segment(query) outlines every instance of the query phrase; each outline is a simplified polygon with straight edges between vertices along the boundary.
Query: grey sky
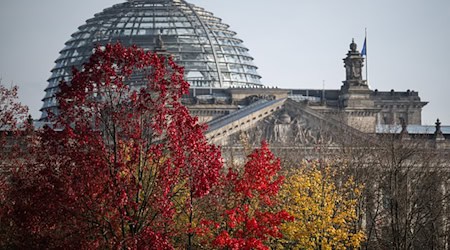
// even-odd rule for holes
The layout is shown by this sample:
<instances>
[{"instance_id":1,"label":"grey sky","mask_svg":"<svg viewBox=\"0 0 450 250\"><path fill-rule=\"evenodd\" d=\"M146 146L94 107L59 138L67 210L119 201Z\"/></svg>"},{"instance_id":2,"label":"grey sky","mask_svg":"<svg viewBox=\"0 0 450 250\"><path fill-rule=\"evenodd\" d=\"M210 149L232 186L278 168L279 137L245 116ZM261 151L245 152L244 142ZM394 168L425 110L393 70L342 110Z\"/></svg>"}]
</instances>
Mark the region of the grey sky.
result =
<instances>
[{"instance_id":1,"label":"grey sky","mask_svg":"<svg viewBox=\"0 0 450 250\"><path fill-rule=\"evenodd\" d=\"M419 91L422 100L431 102L423 109L423 123L432 124L438 116L445 124L450 124L450 12L450 1L446 0L358 0L281 0L277 1L251 0L191 0L190 2L209 10L229 24L250 50L250 54L254 57L264 84L288 88L321 88L324 79L326 88L339 88L345 76L342 60L345 56L352 38L358 43L360 50L364 37L364 28L368 28L369 81L372 89L405 91L409 89ZM41 101L50 71L64 44L84 21L107 7L126 0L79 0L75 1L61 0L0 0L0 76L4 84L14 83L20 86L21 101L30 107L33 117L40 117L39 109L42 105Z\"/></svg>"}]
</instances>

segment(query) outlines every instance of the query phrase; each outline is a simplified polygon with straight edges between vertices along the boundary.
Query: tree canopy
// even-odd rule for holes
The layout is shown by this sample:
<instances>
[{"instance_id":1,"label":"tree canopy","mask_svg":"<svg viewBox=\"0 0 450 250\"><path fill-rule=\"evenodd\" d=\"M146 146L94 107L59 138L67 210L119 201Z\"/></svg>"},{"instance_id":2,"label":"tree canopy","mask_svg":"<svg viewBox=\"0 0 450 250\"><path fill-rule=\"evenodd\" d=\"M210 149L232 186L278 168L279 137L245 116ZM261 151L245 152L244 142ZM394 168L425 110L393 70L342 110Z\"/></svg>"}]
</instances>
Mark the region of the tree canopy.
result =
<instances>
[{"instance_id":1,"label":"tree canopy","mask_svg":"<svg viewBox=\"0 0 450 250\"><path fill-rule=\"evenodd\" d=\"M71 82L62 82L56 97L59 107L58 111L50 116L49 125L26 136L20 159L14 161L14 171L8 174L0 190L5 202L1 204L0 223L4 230L0 230L0 246L5 248L54 249L58 248L79 249L155 249L192 248L206 246L219 249L266 248L271 237L281 237L279 226L288 216L284 211L273 211L278 190L283 178L279 176L280 164L265 144L250 155L244 167L225 169L219 148L207 142L204 133L206 126L198 122L181 103L181 97L188 93L189 85L183 78L183 68L175 64L171 58L151 52L146 52L134 46L126 48L119 44L111 44L96 48L88 62L80 69L74 69ZM142 86L135 82L146 82Z\"/></svg>"},{"instance_id":2,"label":"tree canopy","mask_svg":"<svg viewBox=\"0 0 450 250\"><path fill-rule=\"evenodd\" d=\"M351 178L347 180L339 180L329 165L324 168L319 168L320 163L316 161L311 162L304 162L290 174L282 188L281 194L283 201L283 208L294 218L293 221L285 222L282 226L282 231L284 235L281 245L288 249L338 249L357 248L363 242L365 235L357 226L357 203L361 193L361 187L355 184ZM341 181L339 185L335 183Z\"/></svg>"}]
</instances>

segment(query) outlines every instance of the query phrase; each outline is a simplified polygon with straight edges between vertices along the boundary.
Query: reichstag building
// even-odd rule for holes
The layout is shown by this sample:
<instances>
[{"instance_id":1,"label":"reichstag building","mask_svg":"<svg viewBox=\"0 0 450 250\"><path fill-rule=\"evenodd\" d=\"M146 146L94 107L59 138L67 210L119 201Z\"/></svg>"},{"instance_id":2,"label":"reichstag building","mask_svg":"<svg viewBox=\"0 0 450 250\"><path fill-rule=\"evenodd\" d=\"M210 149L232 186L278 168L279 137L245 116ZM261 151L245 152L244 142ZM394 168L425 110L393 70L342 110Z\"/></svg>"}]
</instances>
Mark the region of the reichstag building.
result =
<instances>
[{"instance_id":1,"label":"reichstag building","mask_svg":"<svg viewBox=\"0 0 450 250\"><path fill-rule=\"evenodd\" d=\"M207 138L212 142L222 146L225 157L241 154L246 143L256 147L264 139L268 141L276 154L296 161L306 158L327 157L337 159L347 157L345 162L353 166L353 174L366 185L365 201L362 208L361 223L368 233L368 249L388 249L395 237L388 226L392 208L389 202L399 198L399 189L405 191L411 198L413 193L428 205L419 211L417 204L410 201L397 206L400 218L412 218L407 225L418 225L405 230L411 249L421 249L434 244L433 249L449 249L450 218L446 204L450 184L447 179L448 171L440 172L437 167L448 169L450 146L450 126L444 126L437 120L435 126L422 125L422 109L428 102L421 100L419 92L371 89L363 78L364 60L356 43L350 37L348 50L342 52L345 75L340 89L291 89L268 87L264 85L248 50L236 33L211 12L182 0L129 0L105 9L86 21L65 44L51 72L43 99L42 117L34 123L38 126L46 123L49 111L57 113L58 107L55 97L60 80L70 81L72 67L80 67L91 55L96 45L119 42L126 46L136 45L146 50L172 56L178 64L185 68L185 78L190 84L189 94L183 97L182 102L202 121L208 123ZM400 174L399 188L393 191L390 179L393 173ZM146 84L132 77L129 81L130 85L139 87ZM388 135L397 142L383 142L376 139ZM398 152L408 152L404 161L398 161ZM395 173L394 166L398 166L400 170Z\"/></svg>"},{"instance_id":2,"label":"reichstag building","mask_svg":"<svg viewBox=\"0 0 450 250\"><path fill-rule=\"evenodd\" d=\"M90 19L75 32L62 49L49 78L43 99L41 122L47 119L47 109L57 113L56 94L60 80L70 80L71 67L80 67L91 55L94 46L109 43L120 42L126 46L134 44L146 50L159 51L173 56L178 64L185 68L185 77L191 85L190 94L183 99L184 104L188 106L192 114L199 116L201 120L209 123L208 137L214 142L223 145L232 144L237 133L243 133L267 139L274 144L304 144L324 143L325 138L316 138L319 133L316 128L318 124L340 123L363 133L400 133L403 125L410 134L435 134L436 128L421 125L421 109L428 103L420 99L419 93L412 91L400 92L371 90L362 76L364 61L356 44L352 41L344 60L346 75L341 88L332 90L268 88L262 84L252 57L237 34L211 12L182 0L130 0L105 9ZM444 139L450 135L450 126L439 126L439 138ZM130 84L137 85L144 84L137 81L131 81Z\"/></svg>"}]
</instances>

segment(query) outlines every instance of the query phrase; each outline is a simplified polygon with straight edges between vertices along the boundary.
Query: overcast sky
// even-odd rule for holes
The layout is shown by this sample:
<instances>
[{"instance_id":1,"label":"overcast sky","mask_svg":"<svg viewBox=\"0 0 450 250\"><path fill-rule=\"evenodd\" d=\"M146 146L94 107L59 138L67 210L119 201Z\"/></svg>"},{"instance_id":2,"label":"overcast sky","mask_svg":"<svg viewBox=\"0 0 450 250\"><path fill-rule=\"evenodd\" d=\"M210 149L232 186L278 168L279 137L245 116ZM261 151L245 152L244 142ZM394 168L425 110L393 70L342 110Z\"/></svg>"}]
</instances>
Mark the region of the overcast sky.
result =
<instances>
[{"instance_id":1,"label":"overcast sky","mask_svg":"<svg viewBox=\"0 0 450 250\"><path fill-rule=\"evenodd\" d=\"M431 102L422 110L423 124L433 124L438 117L445 125L450 123L450 0L444 0L305 0L192 0L189 2L205 8L224 20L250 50L250 54L254 57L264 84L278 86L282 88L322 88L323 80L327 89L338 89L345 77L342 59L347 52L349 43L353 37L360 48L364 39L364 28L368 28L368 49L369 81L371 88L386 91L393 89L399 91L413 90L418 91L422 100ZM39 118L45 88L56 58L71 34L90 17L108 7L126 0L79 0L75 1L63 0L0 0L0 74L3 84L8 85L12 83L20 86L21 101L29 106L34 118Z\"/></svg>"}]
</instances>

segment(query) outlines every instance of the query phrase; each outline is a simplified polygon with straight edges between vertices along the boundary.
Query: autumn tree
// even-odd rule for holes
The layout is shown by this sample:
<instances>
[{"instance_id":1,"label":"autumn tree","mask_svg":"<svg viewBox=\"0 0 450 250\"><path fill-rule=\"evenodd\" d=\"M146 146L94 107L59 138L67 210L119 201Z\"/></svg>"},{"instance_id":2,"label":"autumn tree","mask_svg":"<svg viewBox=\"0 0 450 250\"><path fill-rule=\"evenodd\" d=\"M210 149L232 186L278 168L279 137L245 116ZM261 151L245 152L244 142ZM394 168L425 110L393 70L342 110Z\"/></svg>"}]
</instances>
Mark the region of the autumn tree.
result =
<instances>
[{"instance_id":1,"label":"autumn tree","mask_svg":"<svg viewBox=\"0 0 450 250\"><path fill-rule=\"evenodd\" d=\"M284 177L280 175L280 160L274 156L268 147L267 143L263 142L260 148L254 149L247 157L247 161L243 166L239 165L234 165L230 167L224 175L221 184L214 194L209 203L214 205L206 215L205 219L200 221L201 227L198 228L200 234L206 242L205 246L211 249L269 249L270 244L272 239L281 237L280 225L291 217L281 209L277 208L278 203L277 196L280 187L283 181ZM212 238L212 242L207 240Z\"/></svg>"},{"instance_id":2,"label":"autumn tree","mask_svg":"<svg viewBox=\"0 0 450 250\"><path fill-rule=\"evenodd\" d=\"M30 124L29 125L26 121L28 114L28 108L20 103L18 99L18 86L5 87L0 80L0 247L4 246L3 242L6 242L7 236L9 233L9 222L7 219L6 198L9 191L9 186L8 184L10 169L15 166L20 159L21 155L19 150L23 142L27 140L25 133ZM19 140L14 140L14 138L19 138Z\"/></svg>"},{"instance_id":3,"label":"autumn tree","mask_svg":"<svg viewBox=\"0 0 450 250\"><path fill-rule=\"evenodd\" d=\"M26 122L28 115L28 107L20 103L18 99L18 86L12 86L9 88L3 85L0 80L0 167L3 171L6 166L6 163L9 162L8 158L13 158L17 155L10 155L15 151L13 146L18 146L11 142L11 138L22 130L25 129L28 124Z\"/></svg>"},{"instance_id":4,"label":"autumn tree","mask_svg":"<svg viewBox=\"0 0 450 250\"><path fill-rule=\"evenodd\" d=\"M327 156L345 164L339 164L338 179L347 176L352 176L355 182L365 186L357 209L359 220L359 224L364 230L367 238L361 248L366 249L443 249L449 241L450 223L447 205L450 200L448 189L450 183L449 174L449 157L445 141L436 140L433 134L408 134L406 126L401 130L394 126L376 135L366 135L360 138L347 136L350 132L342 132L342 138L336 135L341 143L336 149Z\"/></svg>"},{"instance_id":5,"label":"autumn tree","mask_svg":"<svg viewBox=\"0 0 450 250\"><path fill-rule=\"evenodd\" d=\"M32 159L17 167L17 171L11 176L8 215L15 230L11 232L8 244L13 247L24 248L111 248L120 249L141 247L148 249L169 249L179 244L184 247L187 241L175 242L171 239L192 237L192 225L188 223L182 231L175 230L174 219L180 210L190 215L196 214L195 201L204 197L219 180L222 164L219 149L207 143L203 133L204 129L180 102L180 97L188 92L189 85L183 78L183 69L175 64L171 59L133 47L125 48L118 44L96 48L89 61L79 70L74 69L71 83L62 83L57 98L59 105L59 112L53 115L52 125L37 133L40 142L27 148L33 155ZM145 81L144 86L135 85L135 81Z\"/></svg>"},{"instance_id":6,"label":"autumn tree","mask_svg":"<svg viewBox=\"0 0 450 250\"><path fill-rule=\"evenodd\" d=\"M12 86L9 88L3 85L0 80L0 131L4 131L13 129L17 124L26 120L28 113L28 108L20 103L18 100L18 86Z\"/></svg>"},{"instance_id":7,"label":"autumn tree","mask_svg":"<svg viewBox=\"0 0 450 250\"><path fill-rule=\"evenodd\" d=\"M355 184L351 178L346 180L337 180L336 175L330 164L325 167L319 168L320 162L315 161L311 162L303 162L299 167L292 170L282 188L281 195L283 201L282 206L295 220L286 222L282 226L282 230L284 237L280 242L279 247L287 249L339 249L356 248L360 246L364 239L364 233L357 226L357 215L356 206L361 194L361 187Z\"/></svg>"}]
</instances>

